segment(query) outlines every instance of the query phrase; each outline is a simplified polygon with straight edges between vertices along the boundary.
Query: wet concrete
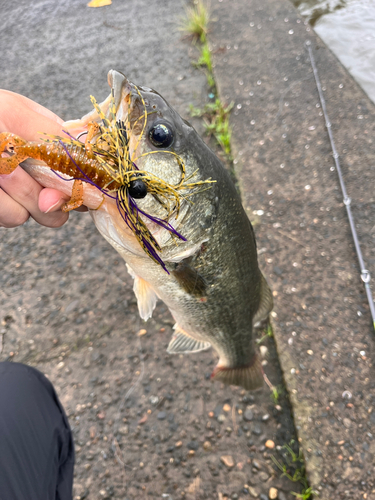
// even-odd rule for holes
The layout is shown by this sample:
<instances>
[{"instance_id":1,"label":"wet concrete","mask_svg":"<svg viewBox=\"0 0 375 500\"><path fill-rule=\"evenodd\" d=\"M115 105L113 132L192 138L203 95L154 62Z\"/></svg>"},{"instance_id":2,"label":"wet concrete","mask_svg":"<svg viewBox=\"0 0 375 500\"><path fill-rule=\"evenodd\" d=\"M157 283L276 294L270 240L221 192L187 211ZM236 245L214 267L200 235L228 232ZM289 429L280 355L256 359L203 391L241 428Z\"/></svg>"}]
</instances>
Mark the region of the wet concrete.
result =
<instances>
[{"instance_id":1,"label":"wet concrete","mask_svg":"<svg viewBox=\"0 0 375 500\"><path fill-rule=\"evenodd\" d=\"M303 43L310 39L317 63L335 139L367 267L375 275L374 244L375 201L374 196L374 106L333 55L303 22L289 2L281 0L253 1L250 8L247 1L214 1L215 23L210 38L215 61L215 72L222 99L235 102L232 118L235 171L240 181L243 200L250 217L261 219L256 231L258 248L262 249L261 264L273 287L275 298L275 336L286 383L292 403L299 440L304 452L309 480L321 499L346 498L375 498L373 464L375 448L374 432L374 333L337 176L309 59Z\"/></svg>"}]
</instances>

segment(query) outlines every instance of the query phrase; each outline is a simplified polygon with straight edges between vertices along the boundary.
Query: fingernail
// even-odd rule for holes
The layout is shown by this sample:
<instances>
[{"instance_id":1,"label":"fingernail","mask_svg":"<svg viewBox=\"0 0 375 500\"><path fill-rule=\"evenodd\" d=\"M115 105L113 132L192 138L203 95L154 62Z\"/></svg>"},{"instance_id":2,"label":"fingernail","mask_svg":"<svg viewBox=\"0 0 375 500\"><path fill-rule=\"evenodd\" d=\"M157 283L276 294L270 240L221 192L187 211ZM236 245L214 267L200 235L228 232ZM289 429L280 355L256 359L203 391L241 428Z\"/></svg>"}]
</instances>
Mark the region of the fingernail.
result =
<instances>
[{"instance_id":1,"label":"fingernail","mask_svg":"<svg viewBox=\"0 0 375 500\"><path fill-rule=\"evenodd\" d=\"M63 203L64 201L61 197L57 202L48 208L49 209L44 212L46 214L52 212L55 208L60 207Z\"/></svg>"}]
</instances>

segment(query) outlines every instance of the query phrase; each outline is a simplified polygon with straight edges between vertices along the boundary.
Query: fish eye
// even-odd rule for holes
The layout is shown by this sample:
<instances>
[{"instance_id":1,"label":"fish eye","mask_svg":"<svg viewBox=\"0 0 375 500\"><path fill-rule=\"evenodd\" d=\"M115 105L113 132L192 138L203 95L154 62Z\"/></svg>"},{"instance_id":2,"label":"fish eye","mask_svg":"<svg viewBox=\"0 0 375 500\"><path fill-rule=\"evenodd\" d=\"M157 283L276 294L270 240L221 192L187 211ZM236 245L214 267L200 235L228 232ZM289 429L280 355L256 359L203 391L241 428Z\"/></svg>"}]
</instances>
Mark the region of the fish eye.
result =
<instances>
[{"instance_id":1,"label":"fish eye","mask_svg":"<svg viewBox=\"0 0 375 500\"><path fill-rule=\"evenodd\" d=\"M147 187L145 183L141 180L137 179L132 181L129 184L128 190L129 194L132 198L139 199L145 198L147 194Z\"/></svg>"},{"instance_id":2,"label":"fish eye","mask_svg":"<svg viewBox=\"0 0 375 500\"><path fill-rule=\"evenodd\" d=\"M167 148L171 146L174 140L174 137L171 126L167 123L158 122L152 127L149 132L149 138L151 142L155 147L162 148Z\"/></svg>"}]
</instances>

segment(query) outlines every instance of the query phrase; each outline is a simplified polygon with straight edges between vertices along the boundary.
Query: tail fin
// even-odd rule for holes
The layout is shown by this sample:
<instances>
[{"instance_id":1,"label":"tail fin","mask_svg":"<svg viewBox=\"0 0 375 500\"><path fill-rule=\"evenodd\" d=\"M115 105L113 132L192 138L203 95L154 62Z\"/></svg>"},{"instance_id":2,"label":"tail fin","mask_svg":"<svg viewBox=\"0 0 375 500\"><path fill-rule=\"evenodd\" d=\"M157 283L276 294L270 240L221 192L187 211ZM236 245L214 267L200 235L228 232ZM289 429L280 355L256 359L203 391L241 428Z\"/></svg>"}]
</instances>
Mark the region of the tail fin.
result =
<instances>
[{"instance_id":1,"label":"tail fin","mask_svg":"<svg viewBox=\"0 0 375 500\"><path fill-rule=\"evenodd\" d=\"M214 370L211 376L212 379L220 381L228 385L235 385L240 386L248 390L254 390L263 386L264 379L261 361L256 353L251 363L247 366L235 367L228 367L217 365Z\"/></svg>"}]
</instances>

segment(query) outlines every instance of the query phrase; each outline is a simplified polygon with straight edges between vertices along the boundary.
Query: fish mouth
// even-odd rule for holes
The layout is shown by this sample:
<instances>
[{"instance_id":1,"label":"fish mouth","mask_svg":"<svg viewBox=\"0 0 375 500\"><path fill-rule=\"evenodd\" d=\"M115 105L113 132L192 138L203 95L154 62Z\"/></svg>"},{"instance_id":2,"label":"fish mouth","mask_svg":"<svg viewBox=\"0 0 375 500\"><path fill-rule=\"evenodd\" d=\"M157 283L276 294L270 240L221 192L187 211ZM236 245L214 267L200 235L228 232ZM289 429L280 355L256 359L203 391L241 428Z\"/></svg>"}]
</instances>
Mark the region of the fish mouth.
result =
<instances>
[{"instance_id":1,"label":"fish mouth","mask_svg":"<svg viewBox=\"0 0 375 500\"><path fill-rule=\"evenodd\" d=\"M123 120L128 117L130 96L132 91L132 85L129 81L125 75L118 71L113 69L108 72L107 79L108 83L111 88L112 96L117 120ZM111 112L110 108L107 113Z\"/></svg>"},{"instance_id":2,"label":"fish mouth","mask_svg":"<svg viewBox=\"0 0 375 500\"><path fill-rule=\"evenodd\" d=\"M112 69L108 73L107 77L108 83L111 88L113 96L116 109L116 112L121 102L123 89L129 94L130 88L129 82L125 75L120 72Z\"/></svg>"},{"instance_id":3,"label":"fish mouth","mask_svg":"<svg viewBox=\"0 0 375 500\"><path fill-rule=\"evenodd\" d=\"M148 119L148 101L144 93L153 92L150 88L139 87L128 80L124 74L116 70L109 70L108 75L108 83L111 88L110 102L106 100L107 109L105 115L109 122L116 121L128 142L128 162L133 165L133 168L142 171L144 167L142 159L149 153L145 152L146 130ZM178 213L176 208L168 212L167 208L163 207L157 199L149 198L132 200L131 204L136 207L137 214L149 231L150 236L155 242L151 245L147 242L145 244L149 247L155 244L155 248L147 253L168 272L158 253L165 244L172 238L171 233L186 242L184 237L178 233L174 226ZM188 207L183 203L180 212L182 217L185 213Z\"/></svg>"},{"instance_id":4,"label":"fish mouth","mask_svg":"<svg viewBox=\"0 0 375 500\"><path fill-rule=\"evenodd\" d=\"M190 207L187 196L206 181L196 180L193 175L185 177L186 170L183 159L172 149L168 149L169 145L160 147L152 141L151 132L156 119L163 117L163 112L169 111L169 106L158 93L147 87L140 87L130 82L123 73L113 69L108 72L108 82L111 88L111 93L101 109L105 117L102 127L113 127L117 138L116 153L120 158L119 168L132 173L146 186L146 196L138 196L134 200L130 191L130 185L124 176L124 183L116 195L117 204L121 217L118 222L124 221L132 230L146 253L168 273L167 269L159 253L175 239L187 242L186 237L179 233L179 229Z\"/></svg>"},{"instance_id":5,"label":"fish mouth","mask_svg":"<svg viewBox=\"0 0 375 500\"><path fill-rule=\"evenodd\" d=\"M147 107L140 88L128 80L124 74L116 70L110 70L108 73L108 82L111 88L111 91L117 122L123 122L126 126L131 136L135 136L137 137L143 133L147 122ZM109 115L111 112L111 106L108 110Z\"/></svg>"}]
</instances>

